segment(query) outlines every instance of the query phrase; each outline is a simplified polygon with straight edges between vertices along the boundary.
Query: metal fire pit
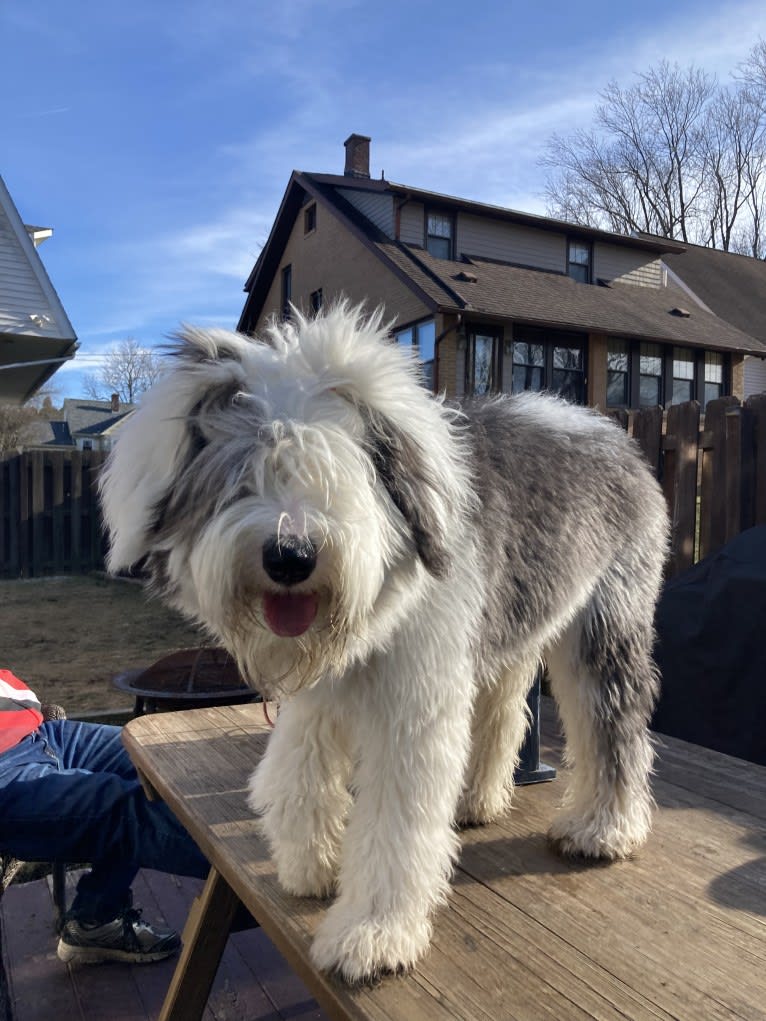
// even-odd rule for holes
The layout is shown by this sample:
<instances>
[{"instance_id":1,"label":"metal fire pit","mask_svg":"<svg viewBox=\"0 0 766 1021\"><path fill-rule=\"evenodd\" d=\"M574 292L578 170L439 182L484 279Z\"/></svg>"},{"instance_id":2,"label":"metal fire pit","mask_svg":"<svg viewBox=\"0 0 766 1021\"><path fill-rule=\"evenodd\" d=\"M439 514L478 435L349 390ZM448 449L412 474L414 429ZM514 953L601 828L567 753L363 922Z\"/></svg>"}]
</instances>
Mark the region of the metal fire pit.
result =
<instances>
[{"instance_id":1,"label":"metal fire pit","mask_svg":"<svg viewBox=\"0 0 766 1021\"><path fill-rule=\"evenodd\" d=\"M261 701L261 696L244 682L233 659L224 649L218 648L184 649L164 657L147 668L126 671L112 678L114 686L135 697L135 716L156 712Z\"/></svg>"}]
</instances>

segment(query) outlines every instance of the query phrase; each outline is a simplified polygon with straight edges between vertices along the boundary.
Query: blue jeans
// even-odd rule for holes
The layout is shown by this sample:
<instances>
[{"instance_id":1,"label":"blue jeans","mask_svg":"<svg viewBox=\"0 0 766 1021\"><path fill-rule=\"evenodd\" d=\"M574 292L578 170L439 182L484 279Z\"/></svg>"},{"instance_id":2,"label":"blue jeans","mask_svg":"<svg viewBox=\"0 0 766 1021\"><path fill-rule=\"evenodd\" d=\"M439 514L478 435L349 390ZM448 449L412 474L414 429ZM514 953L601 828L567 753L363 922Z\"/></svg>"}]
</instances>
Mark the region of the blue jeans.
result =
<instances>
[{"instance_id":1,"label":"blue jeans","mask_svg":"<svg viewBox=\"0 0 766 1021\"><path fill-rule=\"evenodd\" d=\"M44 722L40 729L0 756L0 849L26 861L89 863L92 869L80 878L68 916L86 922L109 922L131 903L131 884L138 870L145 867L182 875L205 878L209 863L163 802L148 800L122 742L119 727L65 720Z\"/></svg>"}]
</instances>

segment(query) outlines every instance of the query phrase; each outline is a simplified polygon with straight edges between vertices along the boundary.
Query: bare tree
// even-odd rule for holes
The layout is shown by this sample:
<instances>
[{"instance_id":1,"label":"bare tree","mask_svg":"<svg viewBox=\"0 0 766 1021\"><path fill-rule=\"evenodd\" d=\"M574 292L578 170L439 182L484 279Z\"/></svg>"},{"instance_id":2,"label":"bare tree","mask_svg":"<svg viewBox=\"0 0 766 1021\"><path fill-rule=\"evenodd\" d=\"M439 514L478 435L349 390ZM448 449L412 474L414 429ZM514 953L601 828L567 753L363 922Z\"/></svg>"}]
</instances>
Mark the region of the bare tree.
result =
<instances>
[{"instance_id":1,"label":"bare tree","mask_svg":"<svg viewBox=\"0 0 766 1021\"><path fill-rule=\"evenodd\" d=\"M0 404L0 456L14 452L22 446L25 440L25 435L31 424L38 419L38 410L28 405L18 406L20 405Z\"/></svg>"},{"instance_id":2,"label":"bare tree","mask_svg":"<svg viewBox=\"0 0 766 1021\"><path fill-rule=\"evenodd\" d=\"M100 400L106 400L115 392L123 403L134 403L140 395L154 384L162 372L162 359L153 349L141 346L134 338L127 338L113 346L107 353L97 373L86 375L84 379L84 388L87 395Z\"/></svg>"},{"instance_id":3,"label":"bare tree","mask_svg":"<svg viewBox=\"0 0 766 1021\"><path fill-rule=\"evenodd\" d=\"M689 242L763 255L762 210L766 185L766 151L764 132L766 85L766 49L762 43L755 48L746 69L752 80L741 80L721 88L713 76L694 66L683 69L665 62L638 76L636 83L627 89L612 81L601 94L601 103L595 108L594 128L567 136L554 135L548 143L542 162L550 171L546 185L547 210L551 215L624 233L645 232ZM754 80L763 81L763 92L758 94Z\"/></svg>"}]
</instances>

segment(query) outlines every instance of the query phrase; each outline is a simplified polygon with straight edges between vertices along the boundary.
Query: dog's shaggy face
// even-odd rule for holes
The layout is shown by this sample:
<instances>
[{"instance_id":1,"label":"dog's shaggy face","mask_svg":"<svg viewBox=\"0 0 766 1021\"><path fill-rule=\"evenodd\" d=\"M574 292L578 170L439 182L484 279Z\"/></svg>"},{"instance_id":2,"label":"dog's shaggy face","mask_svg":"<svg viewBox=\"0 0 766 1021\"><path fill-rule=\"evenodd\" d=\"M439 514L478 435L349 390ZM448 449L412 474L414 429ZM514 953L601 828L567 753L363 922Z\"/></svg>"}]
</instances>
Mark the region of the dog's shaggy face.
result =
<instances>
[{"instance_id":1,"label":"dog's shaggy face","mask_svg":"<svg viewBox=\"0 0 766 1021\"><path fill-rule=\"evenodd\" d=\"M458 461L449 413L438 403L421 399L416 366L396 344L380 343L385 333L377 316L366 322L343 305L319 318L272 326L262 342L235 333L186 329L179 337L172 368L144 399L141 408L128 420L100 483L111 540L108 567L117 571L143 560L156 589L182 612L201 622L236 655L244 675L267 696L287 694L329 673L342 673L353 658L366 656L379 638L376 627L391 631L390 615L406 613L402 591L415 588L424 575L443 576L448 569L451 520L470 490ZM417 443L417 435L429 436L425 447Z\"/></svg>"}]
</instances>

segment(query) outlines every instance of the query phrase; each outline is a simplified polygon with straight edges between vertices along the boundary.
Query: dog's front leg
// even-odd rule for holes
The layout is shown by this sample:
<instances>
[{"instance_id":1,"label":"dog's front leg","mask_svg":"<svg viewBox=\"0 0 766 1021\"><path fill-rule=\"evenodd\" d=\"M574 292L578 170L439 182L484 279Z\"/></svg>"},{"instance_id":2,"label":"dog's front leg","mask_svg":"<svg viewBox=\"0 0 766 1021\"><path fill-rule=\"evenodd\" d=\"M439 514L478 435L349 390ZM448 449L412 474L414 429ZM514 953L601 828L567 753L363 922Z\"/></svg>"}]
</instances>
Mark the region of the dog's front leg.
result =
<instances>
[{"instance_id":1,"label":"dog's front leg","mask_svg":"<svg viewBox=\"0 0 766 1021\"><path fill-rule=\"evenodd\" d=\"M251 808L262 816L262 829L268 840L280 883L286 891L298 896L327 896L334 888L344 824L351 800L347 786L350 764L342 735L321 692L310 690L301 693L282 707L263 758L251 777L248 802Z\"/></svg>"},{"instance_id":2,"label":"dog's front leg","mask_svg":"<svg viewBox=\"0 0 766 1021\"><path fill-rule=\"evenodd\" d=\"M349 983L369 979L382 972L410 968L429 945L432 912L444 900L459 844L452 824L467 755L470 726L470 698L446 697L436 684L400 676L390 687L378 677L378 685L367 687L356 724L358 751L354 784L356 798L344 836L339 883L339 895L317 931L312 950L313 962L324 971L339 971ZM444 688L452 686L446 678Z\"/></svg>"}]
</instances>

